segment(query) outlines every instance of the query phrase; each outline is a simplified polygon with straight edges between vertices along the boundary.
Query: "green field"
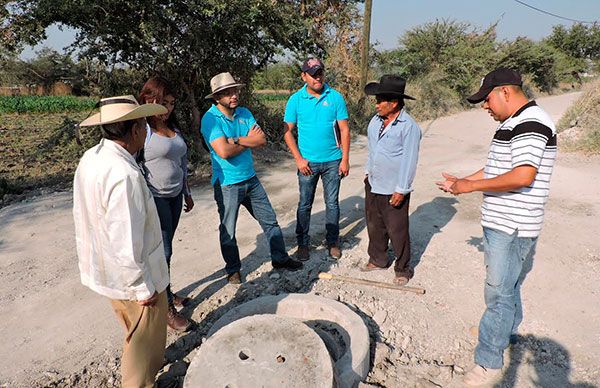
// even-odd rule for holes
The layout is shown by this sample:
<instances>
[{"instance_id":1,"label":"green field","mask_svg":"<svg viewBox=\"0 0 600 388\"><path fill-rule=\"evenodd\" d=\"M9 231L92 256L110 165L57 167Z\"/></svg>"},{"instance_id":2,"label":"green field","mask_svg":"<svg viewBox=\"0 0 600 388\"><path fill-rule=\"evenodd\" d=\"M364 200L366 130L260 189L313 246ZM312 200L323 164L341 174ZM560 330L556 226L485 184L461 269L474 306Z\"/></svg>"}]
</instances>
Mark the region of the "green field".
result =
<instances>
[{"instance_id":1,"label":"green field","mask_svg":"<svg viewBox=\"0 0 600 388\"><path fill-rule=\"evenodd\" d=\"M64 96L0 96L0 113L51 113L88 111L94 108L97 99L86 97Z\"/></svg>"}]
</instances>

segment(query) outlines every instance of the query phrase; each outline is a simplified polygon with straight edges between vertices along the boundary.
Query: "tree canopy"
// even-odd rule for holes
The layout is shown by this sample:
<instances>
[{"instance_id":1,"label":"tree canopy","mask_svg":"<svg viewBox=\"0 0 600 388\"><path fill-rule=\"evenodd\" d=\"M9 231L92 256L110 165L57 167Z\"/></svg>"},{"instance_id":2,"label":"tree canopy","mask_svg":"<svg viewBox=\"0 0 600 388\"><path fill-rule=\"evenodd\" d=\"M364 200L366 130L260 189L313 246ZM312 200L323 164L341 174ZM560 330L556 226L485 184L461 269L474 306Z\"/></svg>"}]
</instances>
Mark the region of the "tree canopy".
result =
<instances>
[{"instance_id":1,"label":"tree canopy","mask_svg":"<svg viewBox=\"0 0 600 388\"><path fill-rule=\"evenodd\" d=\"M359 0L247 0L236 2L224 0L105 0L101 2L86 0L22 0L10 1L4 0L0 12L0 44L10 50L17 51L25 45L33 45L45 38L45 28L56 23L74 28L78 31L74 45L80 57L91 62L95 61L110 67L128 66L146 75L159 74L171 80L181 92L181 100L194 114L194 122L199 121L197 106L203 103L201 97L209 93L209 79L217 73L228 71L247 84L256 70L284 53L312 53L323 55L330 39L336 32L348 11L354 9Z\"/></svg>"}]
</instances>

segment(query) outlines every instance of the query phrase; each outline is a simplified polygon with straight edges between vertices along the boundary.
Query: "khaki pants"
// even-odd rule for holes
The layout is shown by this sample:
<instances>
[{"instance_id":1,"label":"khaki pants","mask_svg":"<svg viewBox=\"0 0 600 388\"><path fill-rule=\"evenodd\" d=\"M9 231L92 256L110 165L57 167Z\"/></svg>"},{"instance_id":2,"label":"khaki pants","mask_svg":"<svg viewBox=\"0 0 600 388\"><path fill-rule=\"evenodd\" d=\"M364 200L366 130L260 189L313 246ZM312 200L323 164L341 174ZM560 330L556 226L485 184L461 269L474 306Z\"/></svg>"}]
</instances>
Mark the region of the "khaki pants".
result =
<instances>
[{"instance_id":1,"label":"khaki pants","mask_svg":"<svg viewBox=\"0 0 600 388\"><path fill-rule=\"evenodd\" d=\"M122 300L110 300L119 321L125 326L126 334L121 362L122 386L128 388L153 387L157 373L163 364L166 342L166 330L167 302L166 291L159 294L156 305L149 307L139 305L136 301Z\"/></svg>"}]
</instances>

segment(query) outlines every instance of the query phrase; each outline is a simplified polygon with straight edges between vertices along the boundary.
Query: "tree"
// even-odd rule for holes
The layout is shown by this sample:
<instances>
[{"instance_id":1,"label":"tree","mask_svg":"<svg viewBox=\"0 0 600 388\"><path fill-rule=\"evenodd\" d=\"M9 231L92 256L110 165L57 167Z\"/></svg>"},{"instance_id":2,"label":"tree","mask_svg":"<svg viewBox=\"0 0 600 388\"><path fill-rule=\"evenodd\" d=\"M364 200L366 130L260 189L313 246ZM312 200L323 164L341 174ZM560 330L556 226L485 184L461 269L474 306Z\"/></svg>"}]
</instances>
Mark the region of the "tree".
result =
<instances>
[{"instance_id":1,"label":"tree","mask_svg":"<svg viewBox=\"0 0 600 388\"><path fill-rule=\"evenodd\" d=\"M197 129L200 118L199 105L203 105L203 96L209 93L209 79L219 72L230 71L247 84L256 70L271 62L275 56L286 51L323 53L328 38L337 28L336 12L354 4L359 0L248 0L237 2L222 0L173 0L168 2L156 0L105 0L101 2L76 0L19 0L5 2L3 19L0 25L0 42L6 47L17 50L25 44L33 44L44 38L44 29L55 22L78 29L75 46L80 50L80 56L91 61L96 60L110 67L125 66L149 75L158 73L173 81L181 92L179 101L192 115L192 119L185 118L188 124L187 132L198 141Z\"/></svg>"},{"instance_id":2,"label":"tree","mask_svg":"<svg viewBox=\"0 0 600 388\"><path fill-rule=\"evenodd\" d=\"M547 38L547 42L552 46L574 58L596 60L600 59L600 24L595 24L588 26L579 23L573 25L568 31L564 26L560 25L554 26L552 34Z\"/></svg>"}]
</instances>

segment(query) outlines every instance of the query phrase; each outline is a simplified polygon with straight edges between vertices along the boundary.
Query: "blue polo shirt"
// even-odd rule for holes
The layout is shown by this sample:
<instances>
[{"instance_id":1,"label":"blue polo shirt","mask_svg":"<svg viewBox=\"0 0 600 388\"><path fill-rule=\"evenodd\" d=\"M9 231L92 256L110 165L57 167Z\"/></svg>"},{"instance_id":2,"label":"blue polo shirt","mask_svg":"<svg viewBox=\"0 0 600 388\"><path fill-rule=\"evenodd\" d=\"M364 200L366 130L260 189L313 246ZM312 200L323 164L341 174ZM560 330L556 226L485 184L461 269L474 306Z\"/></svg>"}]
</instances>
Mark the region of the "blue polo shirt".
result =
<instances>
[{"instance_id":1,"label":"blue polo shirt","mask_svg":"<svg viewBox=\"0 0 600 388\"><path fill-rule=\"evenodd\" d=\"M257 122L250 111L243 107L238 107L234 110L233 119L231 119L224 114L214 104L203 116L201 122L201 132L210 150L212 169L212 184L228 185L238 183L249 179L255 176L252 154L250 148L237 155L226 159L221 158L215 151L210 143L221 137L226 137L224 138L247 136L250 128Z\"/></svg>"},{"instance_id":2,"label":"blue polo shirt","mask_svg":"<svg viewBox=\"0 0 600 388\"><path fill-rule=\"evenodd\" d=\"M298 134L298 145L302 157L312 162L322 163L342 159L342 151L333 127L337 121L349 119L344 97L337 91L325 84L321 95L318 99L314 96L308 93L306 85L295 93L288 99L283 122L297 124Z\"/></svg>"}]
</instances>

